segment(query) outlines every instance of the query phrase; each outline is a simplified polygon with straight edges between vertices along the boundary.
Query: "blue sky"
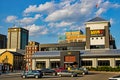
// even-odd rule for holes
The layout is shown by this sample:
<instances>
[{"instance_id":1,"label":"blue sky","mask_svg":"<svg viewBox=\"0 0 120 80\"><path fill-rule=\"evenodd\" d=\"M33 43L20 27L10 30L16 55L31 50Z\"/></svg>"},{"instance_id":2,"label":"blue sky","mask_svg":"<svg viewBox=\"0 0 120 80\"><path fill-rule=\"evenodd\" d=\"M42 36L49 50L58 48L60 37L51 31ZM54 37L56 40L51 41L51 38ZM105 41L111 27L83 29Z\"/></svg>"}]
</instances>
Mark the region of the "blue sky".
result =
<instances>
[{"instance_id":1,"label":"blue sky","mask_svg":"<svg viewBox=\"0 0 120 80\"><path fill-rule=\"evenodd\" d=\"M97 16L99 16L111 22L111 26L110 31L111 29L111 34L115 37L117 48L119 48L120 49L120 8L120 0L0 0L0 34L1 34L7 35L7 30L14 25L17 27L23 27L29 30L30 35L29 36L29 40L32 41L36 41L42 44L47 43L57 43L58 39L58 35L61 35L65 33L66 31L71 30L76 30L80 29L84 31L85 33L85 22ZM96 8L96 4L98 4L98 8Z\"/></svg>"}]
</instances>

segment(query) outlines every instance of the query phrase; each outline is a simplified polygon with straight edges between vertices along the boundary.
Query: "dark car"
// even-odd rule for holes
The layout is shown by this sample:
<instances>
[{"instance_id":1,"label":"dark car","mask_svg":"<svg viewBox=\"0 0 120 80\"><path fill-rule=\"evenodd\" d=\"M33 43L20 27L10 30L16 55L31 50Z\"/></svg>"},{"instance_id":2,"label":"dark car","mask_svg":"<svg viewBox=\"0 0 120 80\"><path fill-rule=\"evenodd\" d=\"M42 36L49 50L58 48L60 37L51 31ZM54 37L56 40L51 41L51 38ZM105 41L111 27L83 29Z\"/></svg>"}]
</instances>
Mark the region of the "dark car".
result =
<instances>
[{"instance_id":1,"label":"dark car","mask_svg":"<svg viewBox=\"0 0 120 80\"><path fill-rule=\"evenodd\" d=\"M44 75L41 74L43 73L36 70L31 70L29 71L24 71L21 75L22 78L40 78Z\"/></svg>"},{"instance_id":2,"label":"dark car","mask_svg":"<svg viewBox=\"0 0 120 80\"><path fill-rule=\"evenodd\" d=\"M77 73L71 72L67 70L63 70L63 71L57 73L58 76L63 77L61 76L66 76L77 77Z\"/></svg>"},{"instance_id":3,"label":"dark car","mask_svg":"<svg viewBox=\"0 0 120 80\"><path fill-rule=\"evenodd\" d=\"M55 70L46 68L44 69L39 70L44 74L42 75L57 75L57 72Z\"/></svg>"}]
</instances>

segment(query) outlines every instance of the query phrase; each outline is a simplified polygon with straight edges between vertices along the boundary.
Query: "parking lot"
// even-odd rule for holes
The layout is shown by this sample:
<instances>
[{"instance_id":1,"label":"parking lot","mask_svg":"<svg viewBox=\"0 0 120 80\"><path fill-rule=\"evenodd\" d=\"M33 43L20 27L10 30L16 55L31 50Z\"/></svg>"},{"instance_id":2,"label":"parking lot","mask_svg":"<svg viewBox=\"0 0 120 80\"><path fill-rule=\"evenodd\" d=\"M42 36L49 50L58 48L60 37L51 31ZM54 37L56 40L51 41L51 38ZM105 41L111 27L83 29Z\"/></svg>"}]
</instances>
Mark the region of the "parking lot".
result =
<instances>
[{"instance_id":1,"label":"parking lot","mask_svg":"<svg viewBox=\"0 0 120 80\"><path fill-rule=\"evenodd\" d=\"M83 75L85 76L80 75L77 77L65 77L51 76L43 76L43 78L39 78L39 80L108 80L109 77L115 76L120 74L119 72L114 72L116 73L112 72L113 73L109 72L91 72L87 75ZM0 76L0 80L22 80L20 79L24 80L20 77L20 74L13 74L9 73L11 74L4 74ZM26 78L28 79L24 79L27 80L37 80L34 78Z\"/></svg>"}]
</instances>

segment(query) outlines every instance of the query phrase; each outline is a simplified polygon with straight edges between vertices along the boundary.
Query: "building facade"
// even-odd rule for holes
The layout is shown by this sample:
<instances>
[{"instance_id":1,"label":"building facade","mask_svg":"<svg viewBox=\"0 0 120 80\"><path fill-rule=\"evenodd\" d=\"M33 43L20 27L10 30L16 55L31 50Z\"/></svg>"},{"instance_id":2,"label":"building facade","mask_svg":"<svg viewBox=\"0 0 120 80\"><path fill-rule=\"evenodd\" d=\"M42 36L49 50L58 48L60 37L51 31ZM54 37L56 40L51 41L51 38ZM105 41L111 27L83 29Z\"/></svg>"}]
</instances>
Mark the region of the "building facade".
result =
<instances>
[{"instance_id":1,"label":"building facade","mask_svg":"<svg viewBox=\"0 0 120 80\"><path fill-rule=\"evenodd\" d=\"M9 51L6 51L0 54L0 64L2 64L2 70L3 72L8 71L18 70L22 70L24 66L23 62L24 58L24 54L23 56L21 53Z\"/></svg>"},{"instance_id":2,"label":"building facade","mask_svg":"<svg viewBox=\"0 0 120 80\"><path fill-rule=\"evenodd\" d=\"M73 65L75 62L77 65L77 67L82 67L80 66L89 67L95 67L95 68L99 66L110 66L114 68L118 66L119 66L120 62L120 50L118 49L116 49L115 42L115 40L110 33L110 22L106 20L99 17L97 17L92 19L87 22L86 23L86 41L80 42L74 42L74 40L69 43L65 43L51 44L40 44L40 51L36 52L32 57L32 61L33 65L32 64L32 69L49 68L54 68L61 67L68 68L66 67ZM68 32L64 38L61 38L63 42L64 39L67 40L66 36L67 38L68 36L69 41L73 39L74 39L78 40L76 39L80 37L73 37L74 34L74 36L80 34L77 32Z\"/></svg>"},{"instance_id":3,"label":"building facade","mask_svg":"<svg viewBox=\"0 0 120 80\"><path fill-rule=\"evenodd\" d=\"M39 50L42 51L55 51L68 50L84 50L85 48L85 44L87 43L83 42L73 42L69 43L62 43L48 44L40 44L39 46Z\"/></svg>"},{"instance_id":4,"label":"building facade","mask_svg":"<svg viewBox=\"0 0 120 80\"><path fill-rule=\"evenodd\" d=\"M113 43L111 43L110 36L110 29L109 28L111 27L110 22L106 20L99 17L97 17L92 19L88 21L87 21L85 25L86 25L86 49L114 49L115 48Z\"/></svg>"},{"instance_id":5,"label":"building facade","mask_svg":"<svg viewBox=\"0 0 120 80\"><path fill-rule=\"evenodd\" d=\"M35 53L32 57L32 64L33 62L32 69L50 68L53 68L62 67L66 68L70 66L73 66L75 62L77 65L77 67L88 67L92 68L90 67L96 68L98 67L109 66L113 68L120 66L120 49L108 50L102 49L104 50L87 50L73 51L75 50L69 51L40 51Z\"/></svg>"},{"instance_id":6,"label":"building facade","mask_svg":"<svg viewBox=\"0 0 120 80\"><path fill-rule=\"evenodd\" d=\"M14 48L19 49L23 49L24 51L26 44L27 46L28 42L29 31L23 28L18 27L14 27L12 28L8 28L8 35L7 48L10 49Z\"/></svg>"},{"instance_id":7,"label":"building facade","mask_svg":"<svg viewBox=\"0 0 120 80\"><path fill-rule=\"evenodd\" d=\"M4 49L7 48L7 36L6 35L0 34L0 49Z\"/></svg>"},{"instance_id":8,"label":"building facade","mask_svg":"<svg viewBox=\"0 0 120 80\"><path fill-rule=\"evenodd\" d=\"M24 56L26 63L26 68L31 69L32 67L32 56L35 52L39 51L39 43L34 41L29 41L28 45L26 47L25 58Z\"/></svg>"}]
</instances>

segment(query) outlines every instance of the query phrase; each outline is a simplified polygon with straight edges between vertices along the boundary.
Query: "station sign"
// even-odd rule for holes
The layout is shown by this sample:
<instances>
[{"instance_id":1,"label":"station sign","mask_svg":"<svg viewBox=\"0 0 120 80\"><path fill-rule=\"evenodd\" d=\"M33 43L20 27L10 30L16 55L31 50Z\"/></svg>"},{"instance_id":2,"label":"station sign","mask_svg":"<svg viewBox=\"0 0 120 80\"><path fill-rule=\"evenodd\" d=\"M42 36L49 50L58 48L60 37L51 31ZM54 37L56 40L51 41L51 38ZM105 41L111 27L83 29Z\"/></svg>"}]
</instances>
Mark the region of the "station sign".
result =
<instances>
[{"instance_id":1,"label":"station sign","mask_svg":"<svg viewBox=\"0 0 120 80\"><path fill-rule=\"evenodd\" d=\"M92 37L105 36L105 30L103 29L99 30L92 30L91 29L90 34Z\"/></svg>"}]
</instances>

